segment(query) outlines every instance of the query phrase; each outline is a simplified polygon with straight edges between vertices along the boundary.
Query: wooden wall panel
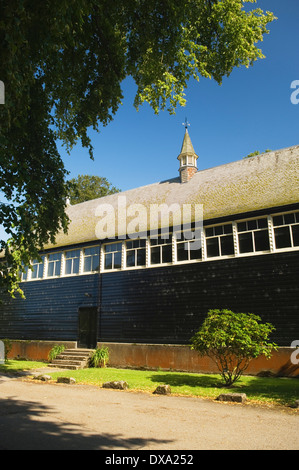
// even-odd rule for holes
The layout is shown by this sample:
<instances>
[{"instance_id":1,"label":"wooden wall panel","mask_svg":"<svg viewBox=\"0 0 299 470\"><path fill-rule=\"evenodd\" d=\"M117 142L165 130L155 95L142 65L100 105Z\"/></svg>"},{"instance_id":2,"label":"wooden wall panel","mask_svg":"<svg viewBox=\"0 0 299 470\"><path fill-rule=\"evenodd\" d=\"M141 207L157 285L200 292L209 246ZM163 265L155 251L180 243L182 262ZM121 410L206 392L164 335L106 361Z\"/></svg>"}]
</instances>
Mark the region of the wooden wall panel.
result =
<instances>
[{"instance_id":1,"label":"wooden wall panel","mask_svg":"<svg viewBox=\"0 0 299 470\"><path fill-rule=\"evenodd\" d=\"M254 313L260 315L263 321L273 323L277 329L271 338L280 345L289 346L292 341L299 338L299 252L294 252L254 256L238 258L222 259L218 261L108 273L102 275L101 310L101 341L138 342L181 344L187 344L194 333L200 326L208 310L214 308L227 308L235 311Z\"/></svg>"},{"instance_id":2,"label":"wooden wall panel","mask_svg":"<svg viewBox=\"0 0 299 470\"><path fill-rule=\"evenodd\" d=\"M87 275L85 276L69 277L23 283L21 285L26 297L26 301L20 298L14 299L3 298L4 302L0 307L0 337L13 339L48 340L77 340L78 328L78 308L81 306L98 306L98 297L99 275ZM90 297L84 295L88 293Z\"/></svg>"}]
</instances>

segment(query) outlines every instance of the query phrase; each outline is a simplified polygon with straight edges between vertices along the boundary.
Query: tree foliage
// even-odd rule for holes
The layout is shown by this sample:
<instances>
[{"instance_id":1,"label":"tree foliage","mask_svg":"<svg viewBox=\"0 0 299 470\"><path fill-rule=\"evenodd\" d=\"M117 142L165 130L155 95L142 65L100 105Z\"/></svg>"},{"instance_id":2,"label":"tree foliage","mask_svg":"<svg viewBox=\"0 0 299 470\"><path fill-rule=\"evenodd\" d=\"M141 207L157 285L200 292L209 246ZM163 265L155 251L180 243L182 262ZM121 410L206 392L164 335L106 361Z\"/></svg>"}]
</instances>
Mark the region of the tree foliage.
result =
<instances>
[{"instance_id":1,"label":"tree foliage","mask_svg":"<svg viewBox=\"0 0 299 470\"><path fill-rule=\"evenodd\" d=\"M69 194L70 202L72 205L98 198L103 197L107 195L118 193L120 190L113 186L109 182L106 178L97 176L83 175L78 175L78 177L69 180Z\"/></svg>"},{"instance_id":2,"label":"tree foliage","mask_svg":"<svg viewBox=\"0 0 299 470\"><path fill-rule=\"evenodd\" d=\"M268 31L267 26L274 18L272 13L249 8L253 0L126 0L120 2L105 0L0 0L0 79L5 83L5 105L0 105L0 186L3 196L0 206L0 219L9 236L9 241L1 240L1 248L5 253L9 266L2 269L1 282L6 281L9 292L15 290L21 263L28 264L30 258L36 258L43 245L54 240L58 229L66 230L68 222L65 212L65 201L68 191L65 182L66 172L55 143L60 140L69 152L79 140L93 159L93 149L88 130L92 128L96 130L110 122L123 101L122 81L130 75L137 85L135 108L147 101L156 113L165 109L173 113L176 107L185 103L184 91L190 78L210 77L220 84L224 76L229 76L234 67L251 65L263 55L257 44Z\"/></svg>"},{"instance_id":3,"label":"tree foliage","mask_svg":"<svg viewBox=\"0 0 299 470\"><path fill-rule=\"evenodd\" d=\"M200 355L207 355L215 362L225 384L229 386L233 384L243 373L247 368L252 359L262 355L268 358L271 356L271 351L276 348L275 343L269 343L268 338L274 327L269 323L261 323L261 318L255 314L235 313L226 309L223 310L215 309L209 311L200 329L191 339L191 349L198 351Z\"/></svg>"}]
</instances>

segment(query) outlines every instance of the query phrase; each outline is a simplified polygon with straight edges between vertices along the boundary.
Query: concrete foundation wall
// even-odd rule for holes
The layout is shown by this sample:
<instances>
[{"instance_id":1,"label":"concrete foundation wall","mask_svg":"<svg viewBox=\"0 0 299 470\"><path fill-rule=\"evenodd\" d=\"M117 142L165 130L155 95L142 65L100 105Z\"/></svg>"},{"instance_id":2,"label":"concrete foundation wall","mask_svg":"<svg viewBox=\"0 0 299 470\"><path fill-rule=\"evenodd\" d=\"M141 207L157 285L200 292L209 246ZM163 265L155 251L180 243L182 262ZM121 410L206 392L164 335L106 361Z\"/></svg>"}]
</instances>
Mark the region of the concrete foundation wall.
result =
<instances>
[{"instance_id":1,"label":"concrete foundation wall","mask_svg":"<svg viewBox=\"0 0 299 470\"><path fill-rule=\"evenodd\" d=\"M109 366L119 368L135 368L168 370L201 373L219 373L213 361L208 357L200 357L196 351L192 351L188 346L180 345L144 344L120 343L110 343L98 343L98 347L104 346L109 348ZM249 375L256 375L262 372L268 372L282 376L299 377L299 364L292 363L291 356L297 348L281 347L276 351L274 351L272 357L268 360L262 356L256 359L252 360L246 372ZM66 348L77 348L77 342L63 341L11 341L11 349L7 358L24 358L31 360L47 361L49 352L55 344L64 344ZM299 362L299 353L293 358L293 362Z\"/></svg>"},{"instance_id":2,"label":"concrete foundation wall","mask_svg":"<svg viewBox=\"0 0 299 470\"><path fill-rule=\"evenodd\" d=\"M48 361L48 355L51 349L56 345L64 344L66 348L77 348L77 342L71 341L55 341L28 341L22 340L18 341L13 339L11 342L11 348L8 354L8 359L24 359L36 361Z\"/></svg>"},{"instance_id":3,"label":"concrete foundation wall","mask_svg":"<svg viewBox=\"0 0 299 470\"><path fill-rule=\"evenodd\" d=\"M98 343L98 347L103 346L108 347L109 351L109 367L130 368L156 369L202 373L218 373L216 366L212 360L208 356L200 357L196 351L192 351L188 346L178 345L135 344L117 343ZM245 371L247 375L256 375L265 371L284 376L299 376L299 364L292 364L291 359L291 355L297 349L288 347L281 347L276 351L274 351L272 357L268 360L262 356L251 361L249 368ZM297 358L299 362L299 352Z\"/></svg>"}]
</instances>

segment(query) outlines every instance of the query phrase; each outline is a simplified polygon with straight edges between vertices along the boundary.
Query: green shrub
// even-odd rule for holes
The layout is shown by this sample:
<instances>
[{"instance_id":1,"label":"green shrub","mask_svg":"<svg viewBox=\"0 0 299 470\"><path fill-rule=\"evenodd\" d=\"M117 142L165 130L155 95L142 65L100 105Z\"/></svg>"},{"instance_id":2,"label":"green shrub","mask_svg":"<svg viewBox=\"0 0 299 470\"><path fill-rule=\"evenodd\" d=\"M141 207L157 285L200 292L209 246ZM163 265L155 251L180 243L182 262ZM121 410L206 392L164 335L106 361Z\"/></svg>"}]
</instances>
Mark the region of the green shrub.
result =
<instances>
[{"instance_id":1,"label":"green shrub","mask_svg":"<svg viewBox=\"0 0 299 470\"><path fill-rule=\"evenodd\" d=\"M3 343L4 343L5 355L5 362L9 361L8 360L8 355L12 348L12 341L8 339L2 339Z\"/></svg>"},{"instance_id":2,"label":"green shrub","mask_svg":"<svg viewBox=\"0 0 299 470\"><path fill-rule=\"evenodd\" d=\"M103 347L96 349L90 358L90 359L89 363L90 367L105 367L109 359L109 351L107 347Z\"/></svg>"},{"instance_id":3,"label":"green shrub","mask_svg":"<svg viewBox=\"0 0 299 470\"><path fill-rule=\"evenodd\" d=\"M61 345L54 345L54 346L50 351L48 355L48 358L51 363L59 354L60 354L65 350L65 346L63 344Z\"/></svg>"},{"instance_id":4,"label":"green shrub","mask_svg":"<svg viewBox=\"0 0 299 470\"><path fill-rule=\"evenodd\" d=\"M246 369L252 359L261 355L270 358L272 349L277 349L276 343L267 343L269 334L275 329L270 323L261 324L259 316L253 314L239 313L235 313L229 310L221 310L215 309L209 311L206 318L198 332L191 339L191 349L198 351L200 355L207 355L215 362L225 384L229 386L236 382Z\"/></svg>"}]
</instances>

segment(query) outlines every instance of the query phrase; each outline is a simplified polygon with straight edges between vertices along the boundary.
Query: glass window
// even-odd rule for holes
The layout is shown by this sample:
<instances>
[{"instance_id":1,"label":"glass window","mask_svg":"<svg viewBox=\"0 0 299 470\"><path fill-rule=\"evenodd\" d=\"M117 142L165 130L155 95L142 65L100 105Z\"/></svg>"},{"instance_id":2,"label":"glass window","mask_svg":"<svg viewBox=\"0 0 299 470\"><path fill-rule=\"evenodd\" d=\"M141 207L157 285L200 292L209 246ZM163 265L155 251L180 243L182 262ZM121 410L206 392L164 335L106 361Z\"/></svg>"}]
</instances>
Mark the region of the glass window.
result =
<instances>
[{"instance_id":1,"label":"glass window","mask_svg":"<svg viewBox=\"0 0 299 470\"><path fill-rule=\"evenodd\" d=\"M276 248L287 248L292 247L299 246L299 213L291 213L287 214L279 215L273 217L274 232L275 244Z\"/></svg>"},{"instance_id":2,"label":"glass window","mask_svg":"<svg viewBox=\"0 0 299 470\"><path fill-rule=\"evenodd\" d=\"M84 251L84 264L83 268L84 272L94 272L99 270L100 255L100 251L99 247L89 247L91 248L86 248Z\"/></svg>"},{"instance_id":3,"label":"glass window","mask_svg":"<svg viewBox=\"0 0 299 470\"><path fill-rule=\"evenodd\" d=\"M239 252L244 253L264 251L268 251L270 247L268 229L268 225L267 218L261 218L237 223L238 238L239 244Z\"/></svg>"},{"instance_id":4,"label":"glass window","mask_svg":"<svg viewBox=\"0 0 299 470\"><path fill-rule=\"evenodd\" d=\"M79 274L80 256L80 250L72 250L65 253L65 274L68 275L75 274Z\"/></svg>"},{"instance_id":5,"label":"glass window","mask_svg":"<svg viewBox=\"0 0 299 470\"><path fill-rule=\"evenodd\" d=\"M56 253L54 254L49 254L48 257L48 277L60 276L61 262L61 253Z\"/></svg>"},{"instance_id":6,"label":"glass window","mask_svg":"<svg viewBox=\"0 0 299 470\"><path fill-rule=\"evenodd\" d=\"M234 253L233 233L232 224L226 224L213 227L208 227L205 229L206 237L206 244L207 256L208 258L213 257L233 255Z\"/></svg>"},{"instance_id":7,"label":"glass window","mask_svg":"<svg viewBox=\"0 0 299 470\"><path fill-rule=\"evenodd\" d=\"M21 281L27 281L28 279L28 266L24 267L24 264L24 263L22 263L23 268L24 268L24 273L23 271L19 273L21 274L20 275Z\"/></svg>"},{"instance_id":8,"label":"glass window","mask_svg":"<svg viewBox=\"0 0 299 470\"><path fill-rule=\"evenodd\" d=\"M177 261L186 261L198 259L202 259L201 236L193 231L190 231L184 239L184 234L182 234L182 240L178 239L176 243L177 253Z\"/></svg>"},{"instance_id":9,"label":"glass window","mask_svg":"<svg viewBox=\"0 0 299 470\"><path fill-rule=\"evenodd\" d=\"M159 264L168 263L172 262L172 235L170 235L167 239L162 238L161 236L156 238L157 239L152 238L150 241L151 249L150 247L151 264Z\"/></svg>"},{"instance_id":10,"label":"glass window","mask_svg":"<svg viewBox=\"0 0 299 470\"><path fill-rule=\"evenodd\" d=\"M121 269L121 265L122 243L114 243L110 244L104 245L104 269L110 270L111 269Z\"/></svg>"},{"instance_id":11,"label":"glass window","mask_svg":"<svg viewBox=\"0 0 299 470\"><path fill-rule=\"evenodd\" d=\"M145 266L146 264L146 240L144 239L137 239L135 240L131 240L126 242L126 266L128 267Z\"/></svg>"},{"instance_id":12,"label":"glass window","mask_svg":"<svg viewBox=\"0 0 299 470\"><path fill-rule=\"evenodd\" d=\"M32 264L32 268L31 279L39 279L43 278L44 262L44 256L43 256L41 261L37 260L34 260Z\"/></svg>"}]
</instances>

